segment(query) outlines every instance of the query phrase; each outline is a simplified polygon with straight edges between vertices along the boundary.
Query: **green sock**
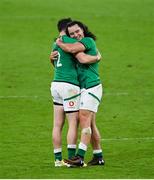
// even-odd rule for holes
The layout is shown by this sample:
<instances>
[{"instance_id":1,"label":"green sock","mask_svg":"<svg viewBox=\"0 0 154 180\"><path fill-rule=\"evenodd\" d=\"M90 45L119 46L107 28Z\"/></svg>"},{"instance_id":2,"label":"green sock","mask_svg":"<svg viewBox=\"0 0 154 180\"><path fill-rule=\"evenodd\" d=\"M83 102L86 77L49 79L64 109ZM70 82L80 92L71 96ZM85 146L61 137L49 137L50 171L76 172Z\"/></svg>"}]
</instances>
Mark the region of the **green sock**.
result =
<instances>
[{"instance_id":1,"label":"green sock","mask_svg":"<svg viewBox=\"0 0 154 180\"><path fill-rule=\"evenodd\" d=\"M103 156L101 148L100 150L94 150L93 153L94 157L98 158L102 158Z\"/></svg>"},{"instance_id":2,"label":"green sock","mask_svg":"<svg viewBox=\"0 0 154 180\"><path fill-rule=\"evenodd\" d=\"M70 159L75 156L76 148L75 149L73 148L68 148L68 159Z\"/></svg>"},{"instance_id":3,"label":"green sock","mask_svg":"<svg viewBox=\"0 0 154 180\"><path fill-rule=\"evenodd\" d=\"M99 157L97 158L102 157L102 153L101 153L94 154L94 157Z\"/></svg>"},{"instance_id":4,"label":"green sock","mask_svg":"<svg viewBox=\"0 0 154 180\"><path fill-rule=\"evenodd\" d=\"M79 146L77 154L78 155L83 158L84 158L87 148L87 145L83 144L85 143L80 142L78 148Z\"/></svg>"},{"instance_id":5,"label":"green sock","mask_svg":"<svg viewBox=\"0 0 154 180\"><path fill-rule=\"evenodd\" d=\"M84 158L86 151L82 149L78 149L77 155L78 155L83 158Z\"/></svg>"},{"instance_id":6,"label":"green sock","mask_svg":"<svg viewBox=\"0 0 154 180\"><path fill-rule=\"evenodd\" d=\"M55 156L55 160L57 160L61 161L62 159L62 152L57 152L59 153L54 153Z\"/></svg>"}]
</instances>

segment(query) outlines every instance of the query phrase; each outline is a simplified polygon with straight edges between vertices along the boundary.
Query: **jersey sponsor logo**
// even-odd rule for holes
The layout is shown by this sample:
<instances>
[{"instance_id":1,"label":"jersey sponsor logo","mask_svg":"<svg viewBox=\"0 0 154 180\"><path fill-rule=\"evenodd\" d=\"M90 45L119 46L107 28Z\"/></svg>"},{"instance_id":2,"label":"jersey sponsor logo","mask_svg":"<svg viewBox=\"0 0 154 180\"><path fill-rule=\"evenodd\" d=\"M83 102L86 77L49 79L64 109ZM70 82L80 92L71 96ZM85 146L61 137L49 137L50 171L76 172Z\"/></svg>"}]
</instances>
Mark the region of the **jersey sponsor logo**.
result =
<instances>
[{"instance_id":1,"label":"jersey sponsor logo","mask_svg":"<svg viewBox=\"0 0 154 180\"><path fill-rule=\"evenodd\" d=\"M70 107L74 106L74 102L72 101L70 101L69 104Z\"/></svg>"}]
</instances>

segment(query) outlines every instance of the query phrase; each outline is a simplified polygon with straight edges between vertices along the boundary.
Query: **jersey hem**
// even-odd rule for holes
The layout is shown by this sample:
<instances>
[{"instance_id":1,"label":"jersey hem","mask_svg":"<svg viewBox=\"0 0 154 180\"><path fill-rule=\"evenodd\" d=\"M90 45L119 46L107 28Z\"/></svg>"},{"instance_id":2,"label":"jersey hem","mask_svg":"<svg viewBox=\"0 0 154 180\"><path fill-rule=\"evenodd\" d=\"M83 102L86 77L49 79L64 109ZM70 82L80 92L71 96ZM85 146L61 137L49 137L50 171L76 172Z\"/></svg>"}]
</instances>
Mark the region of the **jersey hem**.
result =
<instances>
[{"instance_id":1,"label":"jersey hem","mask_svg":"<svg viewBox=\"0 0 154 180\"><path fill-rule=\"evenodd\" d=\"M86 88L84 89L89 89L99 85L102 83L97 83L99 84L96 84L92 86ZM83 89L85 88L80 88Z\"/></svg>"},{"instance_id":2,"label":"jersey hem","mask_svg":"<svg viewBox=\"0 0 154 180\"><path fill-rule=\"evenodd\" d=\"M70 111L65 111L65 113L69 113L78 112L80 110L74 110Z\"/></svg>"},{"instance_id":3,"label":"jersey hem","mask_svg":"<svg viewBox=\"0 0 154 180\"><path fill-rule=\"evenodd\" d=\"M63 81L53 80L53 82L60 82L67 83L80 87L80 85L70 82L66 81Z\"/></svg>"},{"instance_id":4,"label":"jersey hem","mask_svg":"<svg viewBox=\"0 0 154 180\"><path fill-rule=\"evenodd\" d=\"M55 105L63 106L64 105L56 102L53 102L54 106Z\"/></svg>"}]
</instances>

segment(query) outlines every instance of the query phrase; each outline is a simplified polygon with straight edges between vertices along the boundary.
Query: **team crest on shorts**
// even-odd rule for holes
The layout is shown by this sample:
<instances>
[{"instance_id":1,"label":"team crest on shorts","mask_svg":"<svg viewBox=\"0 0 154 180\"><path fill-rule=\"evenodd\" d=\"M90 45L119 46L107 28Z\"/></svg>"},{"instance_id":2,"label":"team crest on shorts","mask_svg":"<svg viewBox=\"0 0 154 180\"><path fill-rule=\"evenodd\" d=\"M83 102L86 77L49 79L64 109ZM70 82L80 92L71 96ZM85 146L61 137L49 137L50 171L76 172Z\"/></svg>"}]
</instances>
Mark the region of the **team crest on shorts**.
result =
<instances>
[{"instance_id":1,"label":"team crest on shorts","mask_svg":"<svg viewBox=\"0 0 154 180\"><path fill-rule=\"evenodd\" d=\"M81 102L80 105L83 106L83 102Z\"/></svg>"}]
</instances>

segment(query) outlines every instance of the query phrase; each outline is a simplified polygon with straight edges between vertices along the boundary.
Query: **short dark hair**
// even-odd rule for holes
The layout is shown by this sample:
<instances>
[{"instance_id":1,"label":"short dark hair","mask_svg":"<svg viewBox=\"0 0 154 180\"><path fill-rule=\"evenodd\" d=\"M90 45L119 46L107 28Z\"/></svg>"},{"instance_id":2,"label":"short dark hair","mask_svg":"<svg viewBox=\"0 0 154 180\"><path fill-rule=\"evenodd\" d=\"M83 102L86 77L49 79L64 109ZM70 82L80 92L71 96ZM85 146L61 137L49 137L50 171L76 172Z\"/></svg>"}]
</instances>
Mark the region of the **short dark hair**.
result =
<instances>
[{"instance_id":1,"label":"short dark hair","mask_svg":"<svg viewBox=\"0 0 154 180\"><path fill-rule=\"evenodd\" d=\"M84 32L84 36L86 37L90 37L94 39L95 41L96 39L96 37L93 33L89 31L88 27L86 25L79 21L71 21L71 22L67 24L66 31L67 36L70 36L68 30L68 28L73 26L77 24L83 31Z\"/></svg>"},{"instance_id":2,"label":"short dark hair","mask_svg":"<svg viewBox=\"0 0 154 180\"><path fill-rule=\"evenodd\" d=\"M63 18L65 19L60 19L57 24L58 31L60 32L64 30L65 31L68 23L72 22L72 19L70 18Z\"/></svg>"}]
</instances>

